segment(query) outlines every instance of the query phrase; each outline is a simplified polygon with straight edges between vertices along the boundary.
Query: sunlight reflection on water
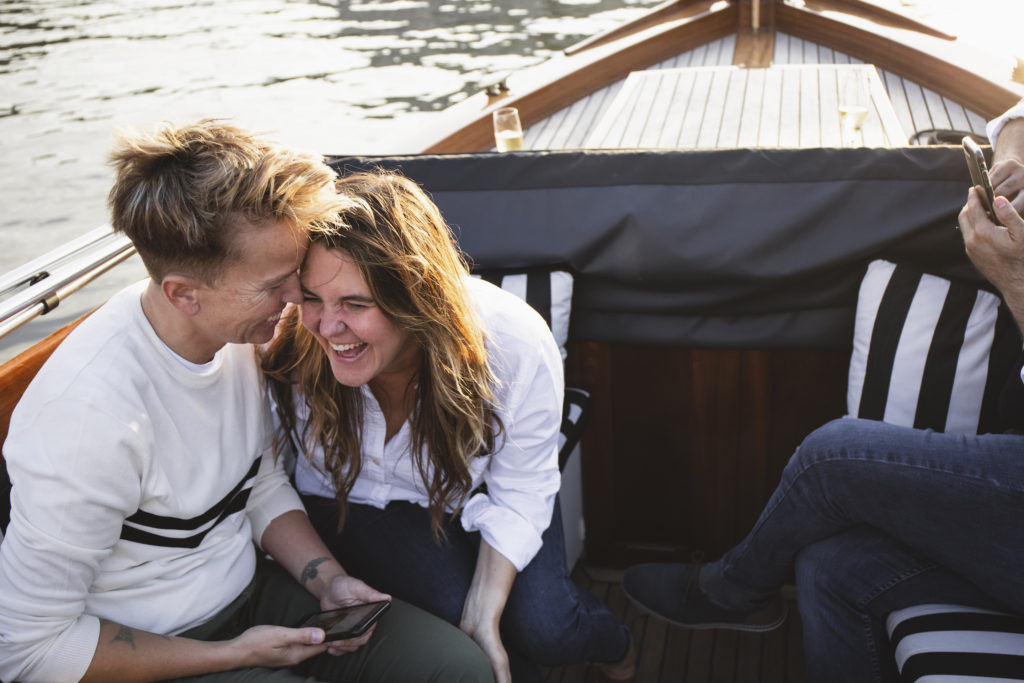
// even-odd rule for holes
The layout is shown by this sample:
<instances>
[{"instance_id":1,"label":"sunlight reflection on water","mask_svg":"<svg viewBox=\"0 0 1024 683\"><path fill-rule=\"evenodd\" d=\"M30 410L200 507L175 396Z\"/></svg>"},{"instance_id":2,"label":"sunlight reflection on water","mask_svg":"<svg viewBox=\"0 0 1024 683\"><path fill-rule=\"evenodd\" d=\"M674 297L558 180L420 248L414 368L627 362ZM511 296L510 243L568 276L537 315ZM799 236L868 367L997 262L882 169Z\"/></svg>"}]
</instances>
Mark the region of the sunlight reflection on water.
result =
<instances>
[{"instance_id":1,"label":"sunlight reflection on water","mask_svg":"<svg viewBox=\"0 0 1024 683\"><path fill-rule=\"evenodd\" d=\"M53 246L105 220L103 201L110 177L103 162L113 128L126 125L149 126L160 120L186 121L210 116L235 118L242 125L269 131L288 143L326 153L408 152L393 148L396 125L413 130L420 117L453 104L502 73L543 61L556 51L592 33L622 22L655 2L521 0L511 9L498 2L451 1L442 4L407 0L388 2L281 0L106 1L34 0L1 4L0 136L5 214L0 224L5 246L2 265Z\"/></svg>"},{"instance_id":2,"label":"sunlight reflection on water","mask_svg":"<svg viewBox=\"0 0 1024 683\"><path fill-rule=\"evenodd\" d=\"M0 223L0 273L25 262L107 221L105 199L111 178L105 162L114 128L150 126L161 120L184 122L206 117L231 117L244 126L269 132L286 143L327 154L416 152L395 146L429 114L457 102L503 74L542 61L567 46L637 15L659 0L456 0L441 3L422 0L368 1L350 0L10 0L0 3L0 197L4 210ZM120 268L88 288L98 302L143 271ZM49 316L55 322L74 318L86 302L63 306Z\"/></svg>"}]
</instances>

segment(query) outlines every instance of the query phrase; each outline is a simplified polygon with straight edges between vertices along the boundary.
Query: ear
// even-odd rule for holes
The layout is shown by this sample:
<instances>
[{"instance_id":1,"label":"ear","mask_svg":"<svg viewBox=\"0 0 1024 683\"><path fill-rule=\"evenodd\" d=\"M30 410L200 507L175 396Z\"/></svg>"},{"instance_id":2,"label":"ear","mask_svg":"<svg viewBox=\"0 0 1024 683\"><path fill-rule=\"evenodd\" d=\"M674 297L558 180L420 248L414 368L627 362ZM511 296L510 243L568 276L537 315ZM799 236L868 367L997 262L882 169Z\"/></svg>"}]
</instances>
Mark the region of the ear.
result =
<instances>
[{"instance_id":1,"label":"ear","mask_svg":"<svg viewBox=\"0 0 1024 683\"><path fill-rule=\"evenodd\" d=\"M185 315L192 316L196 315L200 309L199 294L200 282L194 278L179 274L167 274L161 282L161 290L164 296L171 305Z\"/></svg>"}]
</instances>

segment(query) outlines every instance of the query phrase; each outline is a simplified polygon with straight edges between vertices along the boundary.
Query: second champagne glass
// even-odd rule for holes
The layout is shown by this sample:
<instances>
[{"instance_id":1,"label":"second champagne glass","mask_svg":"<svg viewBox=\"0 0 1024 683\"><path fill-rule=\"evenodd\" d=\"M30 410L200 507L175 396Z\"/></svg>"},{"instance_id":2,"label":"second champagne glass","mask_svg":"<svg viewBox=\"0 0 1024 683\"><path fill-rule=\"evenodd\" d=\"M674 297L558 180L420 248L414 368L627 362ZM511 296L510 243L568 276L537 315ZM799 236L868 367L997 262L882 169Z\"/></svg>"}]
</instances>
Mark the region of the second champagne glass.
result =
<instances>
[{"instance_id":1,"label":"second champagne glass","mask_svg":"<svg viewBox=\"0 0 1024 683\"><path fill-rule=\"evenodd\" d=\"M858 70L854 70L843 76L840 86L839 99L839 116L846 146L857 146L862 141L860 133L868 114L868 96L867 81L864 73Z\"/></svg>"}]
</instances>

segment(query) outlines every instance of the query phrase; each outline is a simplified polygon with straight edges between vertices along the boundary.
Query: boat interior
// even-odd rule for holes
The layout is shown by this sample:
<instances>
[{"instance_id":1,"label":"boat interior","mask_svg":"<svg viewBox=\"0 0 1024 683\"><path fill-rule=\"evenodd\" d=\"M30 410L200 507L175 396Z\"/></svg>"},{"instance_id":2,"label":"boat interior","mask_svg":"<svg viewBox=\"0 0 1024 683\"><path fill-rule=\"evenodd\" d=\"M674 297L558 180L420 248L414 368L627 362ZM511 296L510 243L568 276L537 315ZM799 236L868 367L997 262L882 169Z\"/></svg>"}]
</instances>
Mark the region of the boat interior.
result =
<instances>
[{"instance_id":1,"label":"boat interior","mask_svg":"<svg viewBox=\"0 0 1024 683\"><path fill-rule=\"evenodd\" d=\"M441 208L477 272L566 271L573 276L566 368L567 385L585 390L591 399L582 439L568 465L577 514L567 514L567 557L577 581L604 598L632 629L640 651L639 681L804 681L799 611L791 595L789 620L782 629L764 635L676 629L640 614L626 602L617 581L622 568L634 562L715 558L742 538L757 517L794 448L814 428L847 412L847 390L858 290L869 261L886 259L986 288L966 258L954 225L970 181L958 140L968 134L984 142L985 122L1024 97L1021 61L981 52L947 34L863 0L671 0L619 29L594 37L534 70L512 74L443 113L407 147L423 153L407 156L333 158L339 172L375 166L394 167L423 185ZM0 439L27 381L68 331L64 328L0 368ZM867 78L873 107L862 129L848 137L836 114L841 78L852 70ZM524 127L524 152L495 155L491 113L504 105L518 108ZM545 670L547 681L596 681L595 670L582 666ZM52 309L57 292L40 284L25 285L36 293L28 316Z\"/></svg>"}]
</instances>

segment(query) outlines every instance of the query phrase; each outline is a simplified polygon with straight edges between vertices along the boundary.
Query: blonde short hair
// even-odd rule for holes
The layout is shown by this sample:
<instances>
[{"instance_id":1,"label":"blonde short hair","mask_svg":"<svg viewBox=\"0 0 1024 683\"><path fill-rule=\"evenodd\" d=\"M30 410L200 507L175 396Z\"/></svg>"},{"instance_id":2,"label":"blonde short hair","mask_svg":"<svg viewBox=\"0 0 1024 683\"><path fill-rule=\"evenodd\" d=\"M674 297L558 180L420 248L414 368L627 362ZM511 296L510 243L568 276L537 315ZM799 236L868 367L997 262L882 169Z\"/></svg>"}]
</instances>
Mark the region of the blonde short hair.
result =
<instances>
[{"instance_id":1,"label":"blonde short hair","mask_svg":"<svg viewBox=\"0 0 1024 683\"><path fill-rule=\"evenodd\" d=\"M319 223L332 224L343 205L333 187L336 175L319 155L299 152L219 120L206 120L179 128L167 122L152 132L121 133L109 158L117 176L108 198L113 228L131 238L151 276L158 281L172 270L214 283L225 265L238 256L238 247L232 237L242 228L271 220L291 220L305 229Z\"/></svg>"}]
</instances>

